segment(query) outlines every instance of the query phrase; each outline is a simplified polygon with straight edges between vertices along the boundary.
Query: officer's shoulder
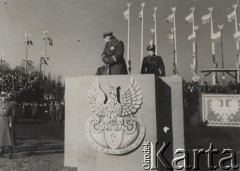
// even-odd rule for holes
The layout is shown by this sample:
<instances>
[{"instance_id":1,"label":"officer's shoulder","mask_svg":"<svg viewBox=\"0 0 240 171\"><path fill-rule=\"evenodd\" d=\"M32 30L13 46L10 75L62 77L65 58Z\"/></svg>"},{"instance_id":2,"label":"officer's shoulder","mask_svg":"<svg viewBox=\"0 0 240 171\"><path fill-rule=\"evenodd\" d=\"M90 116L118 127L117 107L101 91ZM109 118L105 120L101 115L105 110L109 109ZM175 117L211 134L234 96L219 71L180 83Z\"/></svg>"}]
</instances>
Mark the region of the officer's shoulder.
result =
<instances>
[{"instance_id":1,"label":"officer's shoulder","mask_svg":"<svg viewBox=\"0 0 240 171\"><path fill-rule=\"evenodd\" d=\"M145 62L149 60L151 58L148 56L146 56L143 58L143 62Z\"/></svg>"},{"instance_id":2,"label":"officer's shoulder","mask_svg":"<svg viewBox=\"0 0 240 171\"><path fill-rule=\"evenodd\" d=\"M156 56L157 58L162 59L162 57L157 55Z\"/></svg>"}]
</instances>

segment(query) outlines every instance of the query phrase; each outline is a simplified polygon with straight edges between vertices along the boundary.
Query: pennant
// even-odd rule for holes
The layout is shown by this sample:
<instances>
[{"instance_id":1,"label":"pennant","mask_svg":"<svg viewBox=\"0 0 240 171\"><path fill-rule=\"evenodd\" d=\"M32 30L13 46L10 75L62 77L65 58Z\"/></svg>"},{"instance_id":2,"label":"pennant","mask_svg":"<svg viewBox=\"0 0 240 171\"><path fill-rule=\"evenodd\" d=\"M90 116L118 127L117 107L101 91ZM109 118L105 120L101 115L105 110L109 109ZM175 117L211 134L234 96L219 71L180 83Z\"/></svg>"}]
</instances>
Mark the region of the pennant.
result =
<instances>
[{"instance_id":1,"label":"pennant","mask_svg":"<svg viewBox=\"0 0 240 171\"><path fill-rule=\"evenodd\" d=\"M185 19L187 24L192 23L194 18L194 15L192 11Z\"/></svg>"},{"instance_id":2,"label":"pennant","mask_svg":"<svg viewBox=\"0 0 240 171\"><path fill-rule=\"evenodd\" d=\"M31 62L29 61L27 61L27 63L30 67L31 66Z\"/></svg>"},{"instance_id":3,"label":"pennant","mask_svg":"<svg viewBox=\"0 0 240 171\"><path fill-rule=\"evenodd\" d=\"M149 45L153 45L153 39L152 38L149 42Z\"/></svg>"},{"instance_id":4,"label":"pennant","mask_svg":"<svg viewBox=\"0 0 240 171\"><path fill-rule=\"evenodd\" d=\"M221 31L219 31L216 33L211 34L211 37L212 41L218 41L221 37Z\"/></svg>"},{"instance_id":5,"label":"pennant","mask_svg":"<svg viewBox=\"0 0 240 171\"><path fill-rule=\"evenodd\" d=\"M168 23L173 23L175 15L174 14L173 12L172 14L168 16L166 20L167 20Z\"/></svg>"},{"instance_id":6,"label":"pennant","mask_svg":"<svg viewBox=\"0 0 240 171\"><path fill-rule=\"evenodd\" d=\"M139 14L139 19L142 20L143 16L143 10L142 8Z\"/></svg>"},{"instance_id":7,"label":"pennant","mask_svg":"<svg viewBox=\"0 0 240 171\"><path fill-rule=\"evenodd\" d=\"M28 40L27 43L27 45L33 45L33 42L30 40Z\"/></svg>"},{"instance_id":8,"label":"pennant","mask_svg":"<svg viewBox=\"0 0 240 171\"><path fill-rule=\"evenodd\" d=\"M42 57L42 62L47 65L48 65L47 60L49 60L49 57L44 57L46 58Z\"/></svg>"},{"instance_id":9,"label":"pennant","mask_svg":"<svg viewBox=\"0 0 240 171\"><path fill-rule=\"evenodd\" d=\"M188 40L192 41L196 41L196 32L193 32L192 34L188 36Z\"/></svg>"},{"instance_id":10,"label":"pennant","mask_svg":"<svg viewBox=\"0 0 240 171\"><path fill-rule=\"evenodd\" d=\"M48 67L48 64L46 60L44 58L43 60L44 64L46 64Z\"/></svg>"},{"instance_id":11,"label":"pennant","mask_svg":"<svg viewBox=\"0 0 240 171\"><path fill-rule=\"evenodd\" d=\"M152 17L152 20L155 21L156 19L156 13L155 11Z\"/></svg>"},{"instance_id":12,"label":"pennant","mask_svg":"<svg viewBox=\"0 0 240 171\"><path fill-rule=\"evenodd\" d=\"M155 29L151 29L151 33L154 33L155 31Z\"/></svg>"},{"instance_id":13,"label":"pennant","mask_svg":"<svg viewBox=\"0 0 240 171\"><path fill-rule=\"evenodd\" d=\"M142 8L139 14L139 19L142 20L143 16L143 7L145 6L145 2L144 2L140 4L142 5L141 6Z\"/></svg>"},{"instance_id":14,"label":"pennant","mask_svg":"<svg viewBox=\"0 0 240 171\"><path fill-rule=\"evenodd\" d=\"M228 22L232 22L232 20L235 20L236 14L236 10L233 11L229 14L227 16Z\"/></svg>"},{"instance_id":15,"label":"pennant","mask_svg":"<svg viewBox=\"0 0 240 171\"><path fill-rule=\"evenodd\" d=\"M211 16L211 12L208 14L204 15L201 19L203 23L204 24L209 23Z\"/></svg>"},{"instance_id":16,"label":"pennant","mask_svg":"<svg viewBox=\"0 0 240 171\"><path fill-rule=\"evenodd\" d=\"M167 35L169 40L172 45L173 43L174 35L173 34L169 34Z\"/></svg>"},{"instance_id":17,"label":"pennant","mask_svg":"<svg viewBox=\"0 0 240 171\"><path fill-rule=\"evenodd\" d=\"M125 19L125 20L129 20L129 9L127 9L127 10L123 12Z\"/></svg>"},{"instance_id":18,"label":"pennant","mask_svg":"<svg viewBox=\"0 0 240 171\"><path fill-rule=\"evenodd\" d=\"M240 40L240 32L239 31L233 34L233 35L236 42L239 42Z\"/></svg>"},{"instance_id":19,"label":"pennant","mask_svg":"<svg viewBox=\"0 0 240 171\"><path fill-rule=\"evenodd\" d=\"M47 38L50 46L53 46L53 40L49 37Z\"/></svg>"}]
</instances>

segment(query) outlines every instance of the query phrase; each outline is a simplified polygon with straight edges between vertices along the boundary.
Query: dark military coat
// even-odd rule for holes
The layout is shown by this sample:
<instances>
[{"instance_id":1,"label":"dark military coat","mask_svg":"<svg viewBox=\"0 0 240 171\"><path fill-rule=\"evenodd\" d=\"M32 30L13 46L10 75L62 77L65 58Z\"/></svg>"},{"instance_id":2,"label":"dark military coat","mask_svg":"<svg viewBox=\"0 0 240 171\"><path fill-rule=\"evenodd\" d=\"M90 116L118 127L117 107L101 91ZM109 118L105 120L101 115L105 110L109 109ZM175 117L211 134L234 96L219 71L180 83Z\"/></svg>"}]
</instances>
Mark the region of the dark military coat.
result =
<instances>
[{"instance_id":1,"label":"dark military coat","mask_svg":"<svg viewBox=\"0 0 240 171\"><path fill-rule=\"evenodd\" d=\"M162 58L160 56L152 55L154 56L150 56L144 57L144 58L142 62L141 74L154 74L158 76L165 76L165 68Z\"/></svg>"},{"instance_id":2,"label":"dark military coat","mask_svg":"<svg viewBox=\"0 0 240 171\"><path fill-rule=\"evenodd\" d=\"M5 102L0 102L0 147L7 146L12 146L14 141L13 138L13 132L10 131L10 127L12 130L13 124L13 122L15 114L15 110L14 103L10 101L3 101Z\"/></svg>"},{"instance_id":3,"label":"dark military coat","mask_svg":"<svg viewBox=\"0 0 240 171\"><path fill-rule=\"evenodd\" d=\"M107 42L104 49L102 54L102 58L105 57L107 57L109 60L109 75L126 74L128 73L126 64L123 54L124 56L124 46L123 42L119 40L114 37L109 41L111 42Z\"/></svg>"}]
</instances>

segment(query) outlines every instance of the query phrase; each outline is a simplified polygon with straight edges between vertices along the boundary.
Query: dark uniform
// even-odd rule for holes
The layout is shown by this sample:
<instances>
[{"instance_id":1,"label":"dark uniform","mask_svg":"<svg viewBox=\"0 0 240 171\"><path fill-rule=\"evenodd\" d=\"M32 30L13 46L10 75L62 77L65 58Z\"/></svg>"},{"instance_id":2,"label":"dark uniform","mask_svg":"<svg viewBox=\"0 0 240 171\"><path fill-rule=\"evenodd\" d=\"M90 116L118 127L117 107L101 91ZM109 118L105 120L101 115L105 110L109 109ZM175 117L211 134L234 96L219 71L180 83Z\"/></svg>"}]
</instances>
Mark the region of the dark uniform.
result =
<instances>
[{"instance_id":1,"label":"dark uniform","mask_svg":"<svg viewBox=\"0 0 240 171\"><path fill-rule=\"evenodd\" d=\"M108 33L105 33L103 36L104 39L107 36L111 36L110 41L106 43L106 44L101 57L102 57L103 62L108 66L109 66L109 75L125 74L129 73L127 72L127 68L125 60L123 56L124 54L124 46L123 42L112 36L112 32Z\"/></svg>"},{"instance_id":2,"label":"dark uniform","mask_svg":"<svg viewBox=\"0 0 240 171\"><path fill-rule=\"evenodd\" d=\"M143 61L142 62L141 74L155 74L157 76L165 76L165 67L163 61L161 57L154 54L152 55L151 55L144 57ZM153 45L149 45L151 46L148 46L147 50L150 51L155 51L155 46Z\"/></svg>"},{"instance_id":3,"label":"dark uniform","mask_svg":"<svg viewBox=\"0 0 240 171\"><path fill-rule=\"evenodd\" d=\"M12 158L13 152L13 147L15 139L14 132L14 122L15 112L16 112L14 103L10 101L4 100L1 99L0 106L0 157L4 156L3 155L3 153L4 147L8 146L9 148L9 154L10 152L9 158Z\"/></svg>"}]
</instances>

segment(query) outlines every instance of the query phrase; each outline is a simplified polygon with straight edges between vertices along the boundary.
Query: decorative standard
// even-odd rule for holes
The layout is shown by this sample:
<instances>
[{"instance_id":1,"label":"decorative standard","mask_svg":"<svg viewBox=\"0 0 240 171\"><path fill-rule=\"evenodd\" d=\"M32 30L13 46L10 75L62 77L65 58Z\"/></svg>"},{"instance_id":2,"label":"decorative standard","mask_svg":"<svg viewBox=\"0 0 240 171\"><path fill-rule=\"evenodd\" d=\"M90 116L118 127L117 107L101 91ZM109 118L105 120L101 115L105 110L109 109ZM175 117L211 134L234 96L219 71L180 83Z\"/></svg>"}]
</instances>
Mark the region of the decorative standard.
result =
<instances>
[{"instance_id":1,"label":"decorative standard","mask_svg":"<svg viewBox=\"0 0 240 171\"><path fill-rule=\"evenodd\" d=\"M217 64L215 48L215 42L221 38L221 32L219 31L215 33L214 34L213 27L213 23L212 14L213 8L211 7L212 8L207 8L209 9L209 13L203 16L201 19L203 23L204 24L209 23L210 20L211 37L212 54L212 61L213 69L216 69L217 68ZM216 85L218 81L217 80L217 73L215 72L213 72L212 79L212 84L215 85Z\"/></svg>"},{"instance_id":2,"label":"decorative standard","mask_svg":"<svg viewBox=\"0 0 240 171\"><path fill-rule=\"evenodd\" d=\"M237 58L236 66L238 70L239 69L240 69L240 60L239 49L240 33L238 30L238 24L236 11L237 5L236 3L235 5L233 5L234 10L229 14L227 15L228 21L228 22L232 22L232 20L235 20L235 34L234 32L233 36L236 42ZM240 72L238 71L237 72L237 83L239 83L240 81Z\"/></svg>"},{"instance_id":3,"label":"decorative standard","mask_svg":"<svg viewBox=\"0 0 240 171\"><path fill-rule=\"evenodd\" d=\"M176 7L173 7L172 10L172 14L169 15L166 20L168 21L166 22L173 23L173 28L171 28L171 31L172 33L168 35L168 37L172 43L173 45L174 58L173 65L173 74L177 76L178 74L177 63L178 65L177 58L177 51L176 36L176 24L175 17Z\"/></svg>"},{"instance_id":4,"label":"decorative standard","mask_svg":"<svg viewBox=\"0 0 240 171\"><path fill-rule=\"evenodd\" d=\"M195 25L195 21L194 14L195 7L192 7L191 10L192 11L185 19L187 24L192 23L192 34L188 36L188 41L189 39L192 43L192 47L193 63L191 65L192 70L193 74L192 80L195 82L198 82L200 78L198 74L197 51L197 33L198 27L199 26Z\"/></svg>"}]
</instances>

